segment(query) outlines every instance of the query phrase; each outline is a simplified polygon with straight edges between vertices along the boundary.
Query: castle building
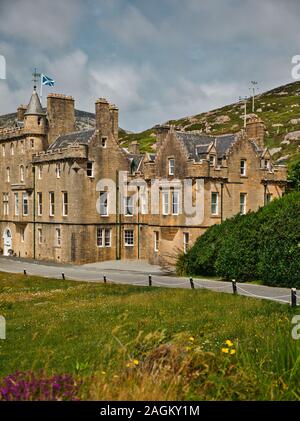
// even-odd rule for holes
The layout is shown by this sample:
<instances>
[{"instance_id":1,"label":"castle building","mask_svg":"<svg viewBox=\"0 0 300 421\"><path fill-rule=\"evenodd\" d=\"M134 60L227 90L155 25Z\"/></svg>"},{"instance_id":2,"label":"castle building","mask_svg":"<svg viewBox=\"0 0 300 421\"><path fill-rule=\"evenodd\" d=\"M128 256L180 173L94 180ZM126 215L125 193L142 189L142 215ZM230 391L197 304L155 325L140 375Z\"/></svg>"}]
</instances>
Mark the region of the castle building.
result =
<instances>
[{"instance_id":1,"label":"castle building","mask_svg":"<svg viewBox=\"0 0 300 421\"><path fill-rule=\"evenodd\" d=\"M254 116L248 120L246 130L238 133L218 136L179 131L167 126L157 126L157 153L140 153L137 142L124 149L118 139L118 108L100 97L95 103L96 125L95 129L75 131L74 99L60 94L48 94L46 112L42 107L38 94L34 88L29 104L18 108L16 127L8 129L0 129L0 225L0 251L2 255L79 264L114 259L148 259L150 263L173 264L177 254L186 251L208 227L234 215L256 210L284 193L287 181L286 167L273 164L269 151L264 145L264 123Z\"/></svg>"}]
</instances>

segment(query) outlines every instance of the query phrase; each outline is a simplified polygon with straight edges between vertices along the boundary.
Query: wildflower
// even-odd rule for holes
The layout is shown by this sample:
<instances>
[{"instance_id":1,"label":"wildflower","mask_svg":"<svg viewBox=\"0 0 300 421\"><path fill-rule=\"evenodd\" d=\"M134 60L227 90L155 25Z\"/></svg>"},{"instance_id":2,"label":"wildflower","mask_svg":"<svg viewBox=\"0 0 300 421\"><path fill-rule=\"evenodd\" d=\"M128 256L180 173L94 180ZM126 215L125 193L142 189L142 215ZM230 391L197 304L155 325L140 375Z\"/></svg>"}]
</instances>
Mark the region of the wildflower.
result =
<instances>
[{"instance_id":1,"label":"wildflower","mask_svg":"<svg viewBox=\"0 0 300 421\"><path fill-rule=\"evenodd\" d=\"M133 359L133 364L136 366L140 365L139 364L139 360L135 359Z\"/></svg>"},{"instance_id":2,"label":"wildflower","mask_svg":"<svg viewBox=\"0 0 300 421\"><path fill-rule=\"evenodd\" d=\"M101 374L105 375L107 373L105 371L101 371Z\"/></svg>"},{"instance_id":3,"label":"wildflower","mask_svg":"<svg viewBox=\"0 0 300 421\"><path fill-rule=\"evenodd\" d=\"M118 375L114 375L113 378L119 378L119 376Z\"/></svg>"},{"instance_id":4,"label":"wildflower","mask_svg":"<svg viewBox=\"0 0 300 421\"><path fill-rule=\"evenodd\" d=\"M190 338L189 336L189 341L194 342L195 339L192 335Z\"/></svg>"},{"instance_id":5,"label":"wildflower","mask_svg":"<svg viewBox=\"0 0 300 421\"><path fill-rule=\"evenodd\" d=\"M230 351L230 355L234 355L236 352L236 350L235 349L231 349Z\"/></svg>"},{"instance_id":6,"label":"wildflower","mask_svg":"<svg viewBox=\"0 0 300 421\"><path fill-rule=\"evenodd\" d=\"M222 348L222 352L225 353L229 353L229 349L227 348Z\"/></svg>"},{"instance_id":7,"label":"wildflower","mask_svg":"<svg viewBox=\"0 0 300 421\"><path fill-rule=\"evenodd\" d=\"M225 342L228 347L232 347L233 346L233 342L228 339L229 340L225 340L227 341Z\"/></svg>"},{"instance_id":8,"label":"wildflower","mask_svg":"<svg viewBox=\"0 0 300 421\"><path fill-rule=\"evenodd\" d=\"M191 349L191 347L190 346L186 346L185 349L186 351L190 351Z\"/></svg>"}]
</instances>

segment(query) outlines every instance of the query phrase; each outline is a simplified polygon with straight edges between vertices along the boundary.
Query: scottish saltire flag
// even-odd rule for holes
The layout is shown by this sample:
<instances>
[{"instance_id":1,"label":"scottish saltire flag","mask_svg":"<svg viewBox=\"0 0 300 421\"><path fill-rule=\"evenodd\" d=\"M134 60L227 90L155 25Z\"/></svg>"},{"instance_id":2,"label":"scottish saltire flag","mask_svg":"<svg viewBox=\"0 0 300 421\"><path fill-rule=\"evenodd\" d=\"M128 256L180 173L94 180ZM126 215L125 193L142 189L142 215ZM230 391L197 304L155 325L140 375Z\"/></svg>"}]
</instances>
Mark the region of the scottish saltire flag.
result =
<instances>
[{"instance_id":1,"label":"scottish saltire flag","mask_svg":"<svg viewBox=\"0 0 300 421\"><path fill-rule=\"evenodd\" d=\"M55 82L56 81L51 78L43 74L41 76L41 81L42 85L45 85L54 87Z\"/></svg>"}]
</instances>

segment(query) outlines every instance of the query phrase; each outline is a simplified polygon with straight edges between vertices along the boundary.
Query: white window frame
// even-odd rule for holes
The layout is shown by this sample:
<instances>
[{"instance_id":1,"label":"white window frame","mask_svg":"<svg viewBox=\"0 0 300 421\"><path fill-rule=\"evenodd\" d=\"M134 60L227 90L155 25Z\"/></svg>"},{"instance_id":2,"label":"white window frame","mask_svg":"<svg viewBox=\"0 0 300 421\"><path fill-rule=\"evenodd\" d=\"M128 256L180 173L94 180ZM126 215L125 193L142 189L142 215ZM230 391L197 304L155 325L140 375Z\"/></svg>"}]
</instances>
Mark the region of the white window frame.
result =
<instances>
[{"instance_id":1,"label":"white window frame","mask_svg":"<svg viewBox=\"0 0 300 421\"><path fill-rule=\"evenodd\" d=\"M215 216L219 214L219 193L217 192L211 192L211 214ZM213 200L214 197L217 200Z\"/></svg>"},{"instance_id":2,"label":"white window frame","mask_svg":"<svg viewBox=\"0 0 300 421\"><path fill-rule=\"evenodd\" d=\"M61 247L62 240L61 235L61 228L55 228L55 246L57 247Z\"/></svg>"},{"instance_id":3,"label":"white window frame","mask_svg":"<svg viewBox=\"0 0 300 421\"><path fill-rule=\"evenodd\" d=\"M20 182L23 183L25 178L25 172L24 165L20 165Z\"/></svg>"},{"instance_id":4,"label":"white window frame","mask_svg":"<svg viewBox=\"0 0 300 421\"><path fill-rule=\"evenodd\" d=\"M29 205L28 198L28 194L27 192L23 192L22 195L22 212L23 216L28 216L29 212Z\"/></svg>"},{"instance_id":5,"label":"white window frame","mask_svg":"<svg viewBox=\"0 0 300 421\"><path fill-rule=\"evenodd\" d=\"M54 216L55 214L55 193L53 192L49 192L49 216Z\"/></svg>"},{"instance_id":6,"label":"white window frame","mask_svg":"<svg viewBox=\"0 0 300 421\"><path fill-rule=\"evenodd\" d=\"M3 214L4 216L8 216L9 214L9 193L5 193L7 192L3 193Z\"/></svg>"},{"instance_id":7,"label":"white window frame","mask_svg":"<svg viewBox=\"0 0 300 421\"><path fill-rule=\"evenodd\" d=\"M247 194L242 192L241 194L240 192L240 213L241 215L245 215L247 211Z\"/></svg>"},{"instance_id":8,"label":"white window frame","mask_svg":"<svg viewBox=\"0 0 300 421\"><path fill-rule=\"evenodd\" d=\"M131 194L131 196L128 196L124 197L124 212L125 216L129 216L132 217L134 213L134 198Z\"/></svg>"},{"instance_id":9,"label":"white window frame","mask_svg":"<svg viewBox=\"0 0 300 421\"><path fill-rule=\"evenodd\" d=\"M124 245L127 247L133 247L134 245L134 230L125 230L124 233Z\"/></svg>"},{"instance_id":10,"label":"white window frame","mask_svg":"<svg viewBox=\"0 0 300 421\"><path fill-rule=\"evenodd\" d=\"M172 215L179 215L180 211L180 192L175 190L173 190L171 195L172 199ZM177 200L174 199L177 198Z\"/></svg>"},{"instance_id":11,"label":"white window frame","mask_svg":"<svg viewBox=\"0 0 300 421\"><path fill-rule=\"evenodd\" d=\"M247 160L245 159L241 159L240 162L240 176L241 176L245 177L247 174Z\"/></svg>"},{"instance_id":12,"label":"white window frame","mask_svg":"<svg viewBox=\"0 0 300 421\"><path fill-rule=\"evenodd\" d=\"M42 216L43 210L43 196L42 192L38 192L37 195L37 212L38 216Z\"/></svg>"},{"instance_id":13,"label":"white window frame","mask_svg":"<svg viewBox=\"0 0 300 421\"><path fill-rule=\"evenodd\" d=\"M14 193L14 198L15 216L19 216L19 195L18 193Z\"/></svg>"},{"instance_id":14,"label":"white window frame","mask_svg":"<svg viewBox=\"0 0 300 421\"><path fill-rule=\"evenodd\" d=\"M154 231L154 252L158 252L159 250L159 242L160 240L159 235L159 231Z\"/></svg>"},{"instance_id":15,"label":"white window frame","mask_svg":"<svg viewBox=\"0 0 300 421\"><path fill-rule=\"evenodd\" d=\"M168 174L172 176L174 175L175 165L175 159L173 158L168 158Z\"/></svg>"},{"instance_id":16,"label":"white window frame","mask_svg":"<svg viewBox=\"0 0 300 421\"><path fill-rule=\"evenodd\" d=\"M184 232L183 235L183 250L185 254L186 254L189 248L189 244L190 236L189 232Z\"/></svg>"},{"instance_id":17,"label":"white window frame","mask_svg":"<svg viewBox=\"0 0 300 421\"><path fill-rule=\"evenodd\" d=\"M94 161L88 161L87 163L87 167L86 171L87 175L89 178L93 178L94 176ZM89 173L90 171L90 175Z\"/></svg>"},{"instance_id":18,"label":"white window frame","mask_svg":"<svg viewBox=\"0 0 300 421\"><path fill-rule=\"evenodd\" d=\"M169 200L170 198L169 191L164 191L163 189L162 194L162 214L165 215L169 215Z\"/></svg>"},{"instance_id":19,"label":"white window frame","mask_svg":"<svg viewBox=\"0 0 300 421\"><path fill-rule=\"evenodd\" d=\"M67 191L63 191L62 194L62 212L63 216L68 216L69 204L68 192Z\"/></svg>"},{"instance_id":20,"label":"white window frame","mask_svg":"<svg viewBox=\"0 0 300 421\"><path fill-rule=\"evenodd\" d=\"M61 176L61 167L60 163L57 163L55 169L56 178L59 179Z\"/></svg>"},{"instance_id":21,"label":"white window frame","mask_svg":"<svg viewBox=\"0 0 300 421\"><path fill-rule=\"evenodd\" d=\"M109 214L109 195L108 191L100 191L99 195L100 211L100 216L108 216Z\"/></svg>"},{"instance_id":22,"label":"white window frame","mask_svg":"<svg viewBox=\"0 0 300 421\"><path fill-rule=\"evenodd\" d=\"M42 232L42 228L39 227L37 230L38 234L38 244L42 244L43 240Z\"/></svg>"}]
</instances>

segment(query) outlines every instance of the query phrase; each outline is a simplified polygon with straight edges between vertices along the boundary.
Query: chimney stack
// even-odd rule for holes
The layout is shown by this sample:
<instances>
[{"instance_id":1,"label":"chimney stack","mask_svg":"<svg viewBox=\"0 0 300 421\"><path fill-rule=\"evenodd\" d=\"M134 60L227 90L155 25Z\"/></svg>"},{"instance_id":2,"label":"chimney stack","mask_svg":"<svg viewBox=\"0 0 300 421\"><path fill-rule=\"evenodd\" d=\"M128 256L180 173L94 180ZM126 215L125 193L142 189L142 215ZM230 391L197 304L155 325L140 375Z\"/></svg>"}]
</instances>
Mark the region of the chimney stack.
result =
<instances>
[{"instance_id":1,"label":"chimney stack","mask_svg":"<svg viewBox=\"0 0 300 421\"><path fill-rule=\"evenodd\" d=\"M111 119L112 125L112 129L115 140L118 141L119 124L118 119L119 110L117 106L113 104L111 105L110 106Z\"/></svg>"},{"instance_id":2,"label":"chimney stack","mask_svg":"<svg viewBox=\"0 0 300 421\"><path fill-rule=\"evenodd\" d=\"M75 131L75 116L74 101L73 97L60 94L55 94L53 93L48 95L47 100L47 112L49 124L49 130L48 139L49 145L53 143L56 138L60 135L68 134Z\"/></svg>"},{"instance_id":3,"label":"chimney stack","mask_svg":"<svg viewBox=\"0 0 300 421\"><path fill-rule=\"evenodd\" d=\"M24 115L27 109L27 106L25 105L20 105L17 109L17 121L21 122L24 121Z\"/></svg>"},{"instance_id":4,"label":"chimney stack","mask_svg":"<svg viewBox=\"0 0 300 421\"><path fill-rule=\"evenodd\" d=\"M263 122L258 116L254 115L247 120L246 125L246 134L248 138L249 139L253 139L262 150L265 146L264 141L264 136L265 126Z\"/></svg>"}]
</instances>

